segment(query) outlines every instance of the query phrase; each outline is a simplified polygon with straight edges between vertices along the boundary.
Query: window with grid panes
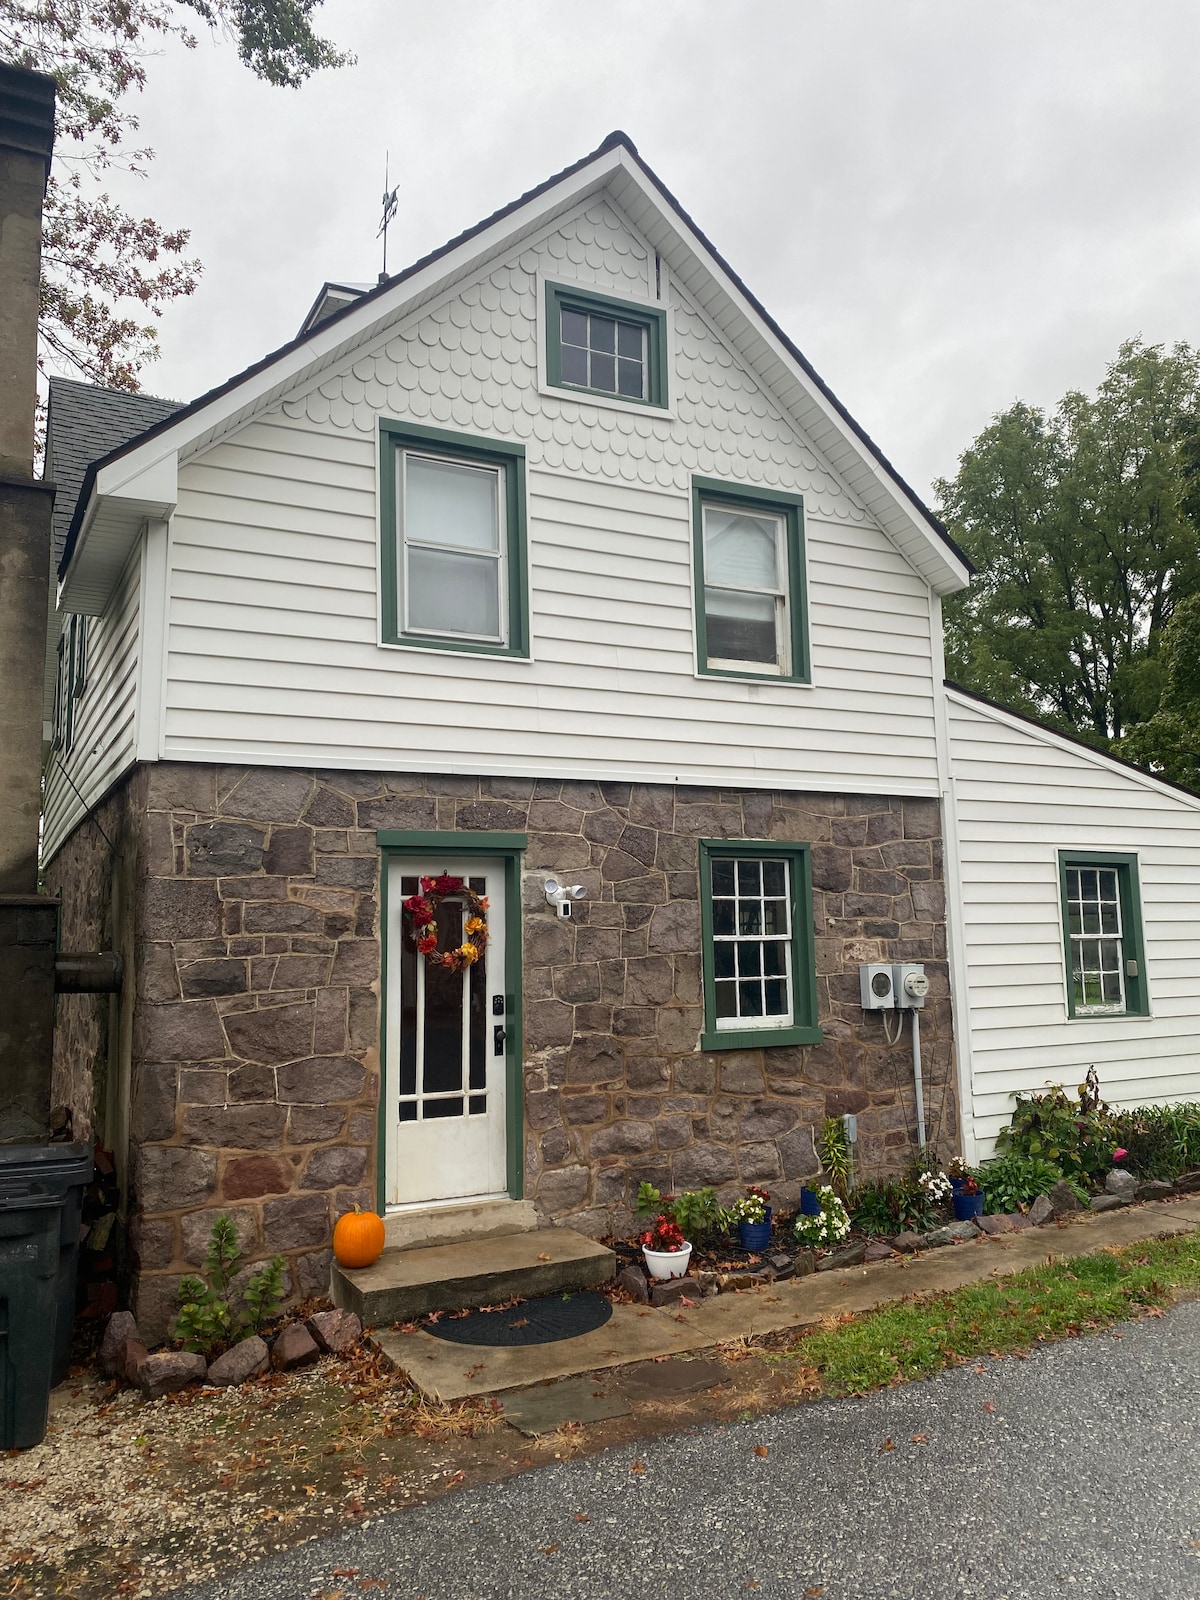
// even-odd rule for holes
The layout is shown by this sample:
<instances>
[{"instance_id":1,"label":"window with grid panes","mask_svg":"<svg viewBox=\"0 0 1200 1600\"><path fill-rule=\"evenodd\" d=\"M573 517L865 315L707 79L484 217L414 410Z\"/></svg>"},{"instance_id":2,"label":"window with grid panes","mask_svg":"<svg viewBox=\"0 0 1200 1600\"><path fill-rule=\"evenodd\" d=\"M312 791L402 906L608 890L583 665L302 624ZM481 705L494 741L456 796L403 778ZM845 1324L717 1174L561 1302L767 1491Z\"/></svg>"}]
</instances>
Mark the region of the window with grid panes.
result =
<instances>
[{"instance_id":1,"label":"window with grid panes","mask_svg":"<svg viewBox=\"0 0 1200 1600\"><path fill-rule=\"evenodd\" d=\"M807 846L793 845L755 845L724 841L705 841L701 847L704 940L705 1014L704 1048L719 1048L749 1042L815 1042L821 1035L816 1025L812 946L811 895Z\"/></svg>"},{"instance_id":2,"label":"window with grid panes","mask_svg":"<svg viewBox=\"0 0 1200 1600\"><path fill-rule=\"evenodd\" d=\"M1112 854L1093 856L1064 852L1060 854L1060 878L1070 1014L1078 1017L1144 1014L1147 1008L1136 857Z\"/></svg>"},{"instance_id":3,"label":"window with grid panes","mask_svg":"<svg viewBox=\"0 0 1200 1600\"><path fill-rule=\"evenodd\" d=\"M665 310L661 307L624 300L571 285L546 284L546 378L549 385L643 405L666 406Z\"/></svg>"}]
</instances>

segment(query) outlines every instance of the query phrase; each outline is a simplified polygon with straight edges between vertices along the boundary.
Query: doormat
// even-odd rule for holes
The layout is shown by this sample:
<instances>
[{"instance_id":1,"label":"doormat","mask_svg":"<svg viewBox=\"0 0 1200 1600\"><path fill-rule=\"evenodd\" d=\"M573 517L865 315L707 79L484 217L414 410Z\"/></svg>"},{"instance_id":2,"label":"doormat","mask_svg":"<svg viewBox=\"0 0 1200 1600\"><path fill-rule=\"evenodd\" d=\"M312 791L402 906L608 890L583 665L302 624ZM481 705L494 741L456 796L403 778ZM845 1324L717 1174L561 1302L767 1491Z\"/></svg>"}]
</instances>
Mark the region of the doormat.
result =
<instances>
[{"instance_id":1,"label":"doormat","mask_svg":"<svg viewBox=\"0 0 1200 1600\"><path fill-rule=\"evenodd\" d=\"M583 1291L531 1300L504 1310L479 1310L465 1317L443 1318L425 1326L425 1331L438 1338L465 1345L500 1347L546 1344L574 1338L598 1329L611 1318L612 1306L608 1299L598 1293Z\"/></svg>"}]
</instances>

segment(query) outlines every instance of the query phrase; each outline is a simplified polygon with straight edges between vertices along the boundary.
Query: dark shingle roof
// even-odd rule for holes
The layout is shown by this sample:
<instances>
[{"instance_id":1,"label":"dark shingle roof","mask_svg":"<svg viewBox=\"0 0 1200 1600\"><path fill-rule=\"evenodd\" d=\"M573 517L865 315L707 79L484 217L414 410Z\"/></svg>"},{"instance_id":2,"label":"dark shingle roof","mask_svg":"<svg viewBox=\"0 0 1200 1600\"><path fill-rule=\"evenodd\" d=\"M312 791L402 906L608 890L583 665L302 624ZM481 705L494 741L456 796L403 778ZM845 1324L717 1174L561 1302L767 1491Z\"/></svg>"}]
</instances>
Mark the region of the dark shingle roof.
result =
<instances>
[{"instance_id":1,"label":"dark shingle roof","mask_svg":"<svg viewBox=\"0 0 1200 1600\"><path fill-rule=\"evenodd\" d=\"M57 376L49 379L46 475L57 487L53 516L54 566L58 566L88 466L117 449L182 408L180 403L137 393L109 390Z\"/></svg>"}]
</instances>

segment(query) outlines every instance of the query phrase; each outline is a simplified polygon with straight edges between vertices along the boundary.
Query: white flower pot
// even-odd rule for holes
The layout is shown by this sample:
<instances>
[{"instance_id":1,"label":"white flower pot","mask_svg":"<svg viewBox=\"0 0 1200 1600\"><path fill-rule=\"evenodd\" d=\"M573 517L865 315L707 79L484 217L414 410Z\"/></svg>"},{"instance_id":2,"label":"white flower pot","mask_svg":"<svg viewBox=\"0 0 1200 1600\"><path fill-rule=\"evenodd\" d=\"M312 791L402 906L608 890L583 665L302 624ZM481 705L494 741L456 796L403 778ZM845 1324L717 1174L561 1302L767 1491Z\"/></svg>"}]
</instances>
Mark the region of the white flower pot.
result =
<instances>
[{"instance_id":1,"label":"white flower pot","mask_svg":"<svg viewBox=\"0 0 1200 1600\"><path fill-rule=\"evenodd\" d=\"M647 1268L652 1278L664 1280L686 1276L692 1250L691 1242L687 1242L678 1251L655 1251L643 1245L643 1253Z\"/></svg>"}]
</instances>

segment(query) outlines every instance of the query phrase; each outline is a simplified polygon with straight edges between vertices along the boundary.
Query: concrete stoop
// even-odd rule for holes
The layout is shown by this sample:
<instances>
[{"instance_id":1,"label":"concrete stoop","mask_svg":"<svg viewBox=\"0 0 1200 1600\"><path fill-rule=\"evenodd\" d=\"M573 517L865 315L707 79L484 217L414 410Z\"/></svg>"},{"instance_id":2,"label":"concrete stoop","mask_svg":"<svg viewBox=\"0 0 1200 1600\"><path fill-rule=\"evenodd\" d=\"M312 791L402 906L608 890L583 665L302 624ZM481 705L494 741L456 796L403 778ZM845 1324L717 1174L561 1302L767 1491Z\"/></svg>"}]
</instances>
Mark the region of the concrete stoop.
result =
<instances>
[{"instance_id":1,"label":"concrete stoop","mask_svg":"<svg viewBox=\"0 0 1200 1600\"><path fill-rule=\"evenodd\" d=\"M386 1327L391 1323L411 1321L433 1311L480 1307L499 1303L518 1295L526 1299L597 1286L615 1275L615 1257L609 1249L565 1227L554 1227L482 1237L461 1238L453 1242L413 1248L386 1248L373 1267L355 1270L333 1267L332 1296L336 1306L357 1313L365 1326Z\"/></svg>"}]
</instances>

